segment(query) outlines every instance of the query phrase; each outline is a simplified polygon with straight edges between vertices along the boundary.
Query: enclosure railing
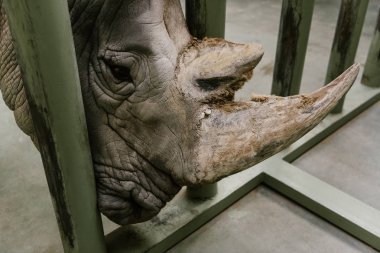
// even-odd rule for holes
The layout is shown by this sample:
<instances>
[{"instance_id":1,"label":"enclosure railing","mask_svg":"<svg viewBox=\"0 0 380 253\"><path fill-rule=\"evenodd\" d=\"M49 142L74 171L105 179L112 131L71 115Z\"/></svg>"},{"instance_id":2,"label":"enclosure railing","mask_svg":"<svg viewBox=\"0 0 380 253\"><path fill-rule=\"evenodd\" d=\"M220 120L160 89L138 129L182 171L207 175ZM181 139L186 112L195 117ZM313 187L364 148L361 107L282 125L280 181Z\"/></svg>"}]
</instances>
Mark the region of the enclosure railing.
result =
<instances>
[{"instance_id":1,"label":"enclosure railing","mask_svg":"<svg viewBox=\"0 0 380 253\"><path fill-rule=\"evenodd\" d=\"M275 63L273 77L272 92L270 93L281 96L287 96L294 95L299 93L307 47L314 6L314 0L306 1L294 1L284 0L283 3L280 22L280 27L278 37L276 58Z\"/></svg>"},{"instance_id":2,"label":"enclosure railing","mask_svg":"<svg viewBox=\"0 0 380 253\"><path fill-rule=\"evenodd\" d=\"M97 211L95 181L89 144L76 59L67 2L58 0L50 1L41 0L25 1L17 1L5 1L5 6L13 36L16 42L19 63L24 74L25 89L38 139L40 150L61 236L63 247L66 252L85 253L83 252L99 253L106 252L103 231L99 212Z\"/></svg>"},{"instance_id":3,"label":"enclosure railing","mask_svg":"<svg viewBox=\"0 0 380 253\"><path fill-rule=\"evenodd\" d=\"M40 0L4 0L5 7L17 47L18 59L24 74L25 87L39 141L39 145L65 252L81 252L102 253L107 251L99 213L96 207L96 190L82 100L69 14L66 1L52 0L48 1ZM146 251L163 251L193 231L223 210L258 184L264 181L288 195L295 194L293 199L364 241L376 249L380 249L380 233L374 226L379 224L380 220L374 220L372 226L365 220L349 220L352 213L334 210L340 208L317 198L312 201L310 189L299 190L296 186L287 186L285 174L275 176L273 171L262 172L258 170L246 184L218 199L218 194L213 200L213 204L195 218L191 226L187 225L172 233L170 241L156 247L149 245L142 247ZM283 0L277 52L273 77L272 93L284 96L298 94L300 86L314 4L314 0ZM355 56L369 0L342 0L337 26L325 82L332 80L353 63ZM218 0L186 0L188 26L191 33L199 37L210 36L223 37L226 2ZM363 83L370 86L380 87L380 15L364 72ZM346 122L380 98L378 90L372 95L365 95L364 106L358 106L352 110L351 116L344 115L337 120L331 119L334 130L342 121ZM361 203L354 202L355 212L366 211L370 217L379 218L380 214ZM192 189L195 195L211 196L217 193L215 184L206 189ZM120 240L108 240L108 252L130 252L122 247L113 247L111 243L120 243ZM338 191L325 186L328 192L340 196ZM334 111L341 112L344 100ZM299 178L310 178L306 175L300 174ZM345 198L347 203L353 199ZM310 179L313 184L320 184ZM317 141L324 137L316 137Z\"/></svg>"},{"instance_id":4,"label":"enclosure railing","mask_svg":"<svg viewBox=\"0 0 380 253\"><path fill-rule=\"evenodd\" d=\"M378 17L375 30L374 35L368 54L367 59L364 70L362 81L362 83L368 86L376 87L380 87L380 73L379 75L380 69L380 11L379 9Z\"/></svg>"},{"instance_id":5,"label":"enclosure railing","mask_svg":"<svg viewBox=\"0 0 380 253\"><path fill-rule=\"evenodd\" d=\"M335 79L336 77L353 64L357 50L368 5L368 0L342 0L341 6L336 28L336 30L327 71L325 83L328 83ZM344 105L344 97L338 104L331 113L341 113Z\"/></svg>"}]
</instances>

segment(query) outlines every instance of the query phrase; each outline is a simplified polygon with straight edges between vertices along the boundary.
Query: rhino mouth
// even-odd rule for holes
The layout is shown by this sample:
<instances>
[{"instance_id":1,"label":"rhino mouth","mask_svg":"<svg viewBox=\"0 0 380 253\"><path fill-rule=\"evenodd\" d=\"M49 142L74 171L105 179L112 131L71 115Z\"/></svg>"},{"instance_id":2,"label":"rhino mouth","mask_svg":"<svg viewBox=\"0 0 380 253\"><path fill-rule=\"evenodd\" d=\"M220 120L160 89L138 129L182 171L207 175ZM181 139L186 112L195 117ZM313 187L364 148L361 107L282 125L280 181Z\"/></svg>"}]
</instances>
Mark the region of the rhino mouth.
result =
<instances>
[{"instance_id":1,"label":"rhino mouth","mask_svg":"<svg viewBox=\"0 0 380 253\"><path fill-rule=\"evenodd\" d=\"M180 188L171 178L171 177L157 168L145 158L133 151L126 160L131 161L123 167L113 165L109 165L99 162L94 162L94 166L97 184L98 204L99 210L111 220L116 223L123 225L142 222L152 218L159 213L162 208L173 198Z\"/></svg>"}]
</instances>

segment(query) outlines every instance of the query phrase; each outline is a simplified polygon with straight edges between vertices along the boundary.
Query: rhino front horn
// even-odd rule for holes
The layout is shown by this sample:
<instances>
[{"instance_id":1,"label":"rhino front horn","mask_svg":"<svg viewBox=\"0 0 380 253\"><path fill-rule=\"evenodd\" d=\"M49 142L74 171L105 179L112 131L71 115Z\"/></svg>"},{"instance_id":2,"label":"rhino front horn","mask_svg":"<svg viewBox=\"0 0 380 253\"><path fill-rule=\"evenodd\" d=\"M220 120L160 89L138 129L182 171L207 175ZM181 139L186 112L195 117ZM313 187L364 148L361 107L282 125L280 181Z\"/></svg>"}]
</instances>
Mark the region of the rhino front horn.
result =
<instances>
[{"instance_id":1,"label":"rhino front horn","mask_svg":"<svg viewBox=\"0 0 380 253\"><path fill-rule=\"evenodd\" d=\"M197 153L199 164L187 184L201 184L214 182L224 177L246 169L273 155L287 147L305 134L321 121L335 106L340 99L350 89L358 74L360 64L354 64L331 83L310 94L287 97L269 96L253 96L250 102L231 102L212 104L207 105L208 114L201 120L199 149Z\"/></svg>"}]
</instances>

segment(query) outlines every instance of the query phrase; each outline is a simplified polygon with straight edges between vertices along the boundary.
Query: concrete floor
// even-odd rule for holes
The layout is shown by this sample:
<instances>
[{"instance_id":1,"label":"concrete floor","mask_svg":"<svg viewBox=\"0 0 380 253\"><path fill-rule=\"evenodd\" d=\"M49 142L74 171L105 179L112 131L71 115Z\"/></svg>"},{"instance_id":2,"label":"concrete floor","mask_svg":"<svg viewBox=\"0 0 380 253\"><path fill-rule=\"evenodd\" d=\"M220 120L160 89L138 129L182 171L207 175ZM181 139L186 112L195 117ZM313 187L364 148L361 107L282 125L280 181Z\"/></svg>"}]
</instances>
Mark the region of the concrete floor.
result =
<instances>
[{"instance_id":1,"label":"concrete floor","mask_svg":"<svg viewBox=\"0 0 380 253\"><path fill-rule=\"evenodd\" d=\"M333 226L302 208L268 188L264 186L260 186L218 216L181 242L168 251L171 253L193 253L197 252L208 253L230 253L234 252L245 253L327 253L371 253L378 252L373 249L353 238L344 232Z\"/></svg>"},{"instance_id":2,"label":"concrete floor","mask_svg":"<svg viewBox=\"0 0 380 253\"><path fill-rule=\"evenodd\" d=\"M195 233L174 247L170 252L375 252L374 250L266 187L259 187ZM13 120L13 116L0 99L0 253L49 253L62 252L59 235L43 170L39 155L29 139L20 132ZM380 125L380 107L378 103L293 163L298 166L375 207L380 209L380 174L379 169L380 159L376 152L380 147L380 136L377 132ZM228 5L226 32L226 39L243 42L254 41L263 43L266 53L253 78L238 95L238 99L247 98L253 92L269 95L276 47L281 1L277 0L229 0ZM316 0L316 3L304 72L302 91L307 92L320 87L323 83L339 8L339 0ZM371 0L356 60L361 63L365 62L368 48L373 32L377 14L380 4L379 0ZM104 224L106 234L117 226L105 219Z\"/></svg>"},{"instance_id":3,"label":"concrete floor","mask_svg":"<svg viewBox=\"0 0 380 253\"><path fill-rule=\"evenodd\" d=\"M349 194L375 208L380 210L380 158L379 154L380 146L380 101L361 114L325 140L296 160L293 164L302 169Z\"/></svg>"}]
</instances>

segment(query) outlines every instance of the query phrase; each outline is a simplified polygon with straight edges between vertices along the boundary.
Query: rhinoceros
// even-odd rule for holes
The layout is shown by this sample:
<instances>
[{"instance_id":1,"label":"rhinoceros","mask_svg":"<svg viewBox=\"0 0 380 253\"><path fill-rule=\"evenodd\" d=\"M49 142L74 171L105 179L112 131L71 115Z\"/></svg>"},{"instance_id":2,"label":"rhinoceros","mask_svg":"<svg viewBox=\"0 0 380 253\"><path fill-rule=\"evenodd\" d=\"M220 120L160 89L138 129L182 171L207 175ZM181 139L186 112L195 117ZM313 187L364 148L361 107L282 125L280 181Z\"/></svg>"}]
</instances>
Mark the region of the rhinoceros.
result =
<instances>
[{"instance_id":1,"label":"rhinoceros","mask_svg":"<svg viewBox=\"0 0 380 253\"><path fill-rule=\"evenodd\" d=\"M189 34L179 0L68 0L84 105L97 186L98 206L101 212L115 222L122 225L141 222L151 219L176 195L182 186L197 186L215 182L225 177L251 167L287 147L306 133L322 120L350 88L358 73L358 65L352 66L334 81L313 93L288 97L266 96L255 96L249 101L234 101L234 95L252 75L253 70L263 56L263 47L257 43L241 44L215 38L196 39ZM24 90L22 77L17 61L5 11L1 8L0 51L0 87L3 98L14 114L17 124L32 140L38 148L38 143Z\"/></svg>"}]
</instances>

